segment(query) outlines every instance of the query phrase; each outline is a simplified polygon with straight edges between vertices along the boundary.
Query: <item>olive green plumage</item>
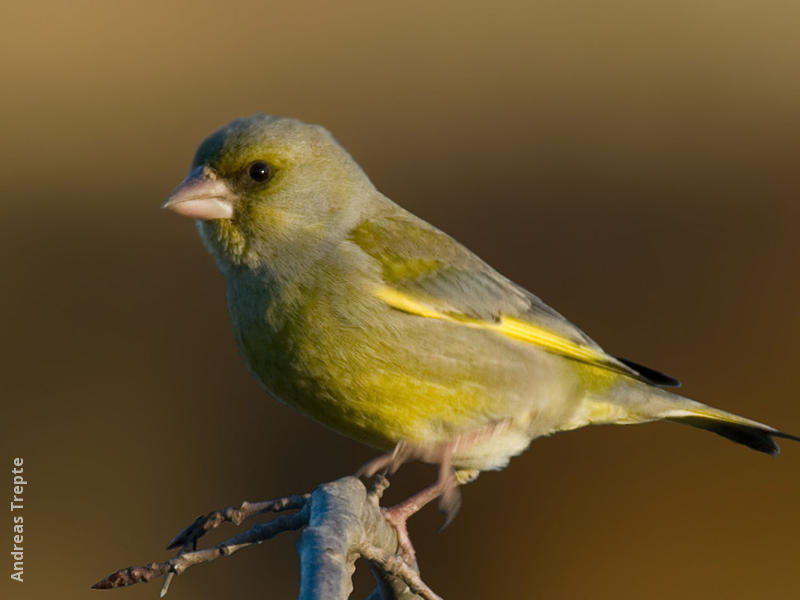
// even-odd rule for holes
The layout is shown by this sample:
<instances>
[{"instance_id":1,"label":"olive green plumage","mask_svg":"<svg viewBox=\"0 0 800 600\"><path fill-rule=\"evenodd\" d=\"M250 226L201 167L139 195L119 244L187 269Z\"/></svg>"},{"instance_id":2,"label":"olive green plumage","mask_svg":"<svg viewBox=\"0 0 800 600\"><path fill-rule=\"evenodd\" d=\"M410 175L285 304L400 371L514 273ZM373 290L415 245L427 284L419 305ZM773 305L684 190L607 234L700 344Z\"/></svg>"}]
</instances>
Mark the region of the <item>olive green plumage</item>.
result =
<instances>
[{"instance_id":1,"label":"olive green plumage","mask_svg":"<svg viewBox=\"0 0 800 600\"><path fill-rule=\"evenodd\" d=\"M452 460L459 469L499 469L537 437L594 423L634 423L667 418L706 428L765 452L777 452L772 436L791 437L765 425L682 398L654 385L672 382L670 378L606 354L595 342L532 294L509 281L452 238L391 202L376 190L362 170L325 129L286 118L259 115L234 121L209 137L198 148L190 175L165 205L197 220L200 235L225 277L229 310L236 341L250 370L271 394L333 429L384 450L403 440L419 446L441 444L478 431L491 431L459 446Z\"/></svg>"}]
</instances>

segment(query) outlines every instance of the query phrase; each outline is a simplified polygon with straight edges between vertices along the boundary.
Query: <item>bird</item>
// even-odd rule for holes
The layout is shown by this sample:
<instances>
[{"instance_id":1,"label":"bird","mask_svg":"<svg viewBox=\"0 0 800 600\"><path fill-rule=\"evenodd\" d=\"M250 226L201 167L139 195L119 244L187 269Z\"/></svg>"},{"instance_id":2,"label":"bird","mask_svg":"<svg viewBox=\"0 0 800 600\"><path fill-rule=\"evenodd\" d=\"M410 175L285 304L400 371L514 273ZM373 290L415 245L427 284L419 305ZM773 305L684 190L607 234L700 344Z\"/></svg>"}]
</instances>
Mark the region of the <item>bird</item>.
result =
<instances>
[{"instance_id":1,"label":"bird","mask_svg":"<svg viewBox=\"0 0 800 600\"><path fill-rule=\"evenodd\" d=\"M800 439L765 424L680 396L672 390L681 382L661 372L611 354L537 296L508 279L447 234L404 209L379 192L358 164L325 127L286 117L259 114L234 120L210 135L198 146L188 175L161 206L195 220L200 237L224 277L229 315L236 343L249 370L269 394L337 432L384 452L359 470L362 475L392 474L406 461L419 460L439 466L437 481L384 513L395 527L404 557L415 557L405 524L409 516L437 497L449 521L461 502L457 487L475 479L481 471L502 469L537 438L594 424L631 424L665 420L704 429L772 456L780 452L774 438Z\"/></svg>"}]
</instances>

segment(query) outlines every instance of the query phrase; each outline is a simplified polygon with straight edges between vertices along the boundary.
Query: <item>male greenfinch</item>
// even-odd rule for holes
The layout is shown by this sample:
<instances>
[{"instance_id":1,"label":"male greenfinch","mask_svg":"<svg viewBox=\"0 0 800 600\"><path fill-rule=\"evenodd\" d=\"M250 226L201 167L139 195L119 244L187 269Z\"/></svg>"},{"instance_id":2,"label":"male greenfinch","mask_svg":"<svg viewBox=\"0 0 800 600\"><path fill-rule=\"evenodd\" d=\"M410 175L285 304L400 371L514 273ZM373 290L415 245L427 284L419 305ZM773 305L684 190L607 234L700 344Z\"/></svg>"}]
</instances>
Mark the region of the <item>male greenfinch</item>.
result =
<instances>
[{"instance_id":1,"label":"male greenfinch","mask_svg":"<svg viewBox=\"0 0 800 600\"><path fill-rule=\"evenodd\" d=\"M258 115L233 121L204 140L197 151L189 174L163 206L196 220L200 236L225 277L229 312L237 345L250 371L270 394L346 436L391 452L365 467L368 474L411 458L440 464L440 480L392 515L403 537L405 517L427 501L486 470L501 469L535 438L592 424L623 424L668 420L700 427L767 454L779 452L773 437L798 439L766 425L685 398L664 389L679 383L667 375L606 353L597 343L537 297L504 277L458 242L380 194L356 162L323 127L281 117Z\"/></svg>"}]
</instances>

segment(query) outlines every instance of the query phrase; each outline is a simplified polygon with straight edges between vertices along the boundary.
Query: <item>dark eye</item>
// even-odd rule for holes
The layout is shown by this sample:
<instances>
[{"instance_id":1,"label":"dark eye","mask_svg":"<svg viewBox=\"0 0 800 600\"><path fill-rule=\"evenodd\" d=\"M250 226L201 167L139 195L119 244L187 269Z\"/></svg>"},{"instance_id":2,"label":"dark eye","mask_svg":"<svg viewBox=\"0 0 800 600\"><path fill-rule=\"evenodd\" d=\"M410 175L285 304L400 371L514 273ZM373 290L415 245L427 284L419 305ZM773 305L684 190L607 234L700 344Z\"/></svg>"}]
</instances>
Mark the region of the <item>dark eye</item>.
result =
<instances>
[{"instance_id":1,"label":"dark eye","mask_svg":"<svg viewBox=\"0 0 800 600\"><path fill-rule=\"evenodd\" d=\"M270 178L271 174L270 166L266 163L261 161L256 161L249 166L248 170L248 174L251 179L257 182L265 182Z\"/></svg>"}]
</instances>

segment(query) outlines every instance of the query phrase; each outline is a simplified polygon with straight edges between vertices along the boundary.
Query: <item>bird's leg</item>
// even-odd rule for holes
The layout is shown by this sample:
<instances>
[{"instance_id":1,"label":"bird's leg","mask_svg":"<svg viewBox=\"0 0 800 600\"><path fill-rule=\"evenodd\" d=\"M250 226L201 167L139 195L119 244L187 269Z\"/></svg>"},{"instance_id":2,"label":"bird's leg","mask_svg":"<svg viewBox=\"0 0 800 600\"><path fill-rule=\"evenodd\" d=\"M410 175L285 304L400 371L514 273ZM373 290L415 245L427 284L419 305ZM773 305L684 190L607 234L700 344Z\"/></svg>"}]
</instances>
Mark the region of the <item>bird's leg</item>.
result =
<instances>
[{"instance_id":1,"label":"bird's leg","mask_svg":"<svg viewBox=\"0 0 800 600\"><path fill-rule=\"evenodd\" d=\"M415 552L409 536L406 523L407 519L433 500L440 498L440 508L445 514L445 523L443 527L450 523L457 513L460 505L460 495L458 491L458 482L451 466L452 446L448 445L439 466L439 476L436 482L413 495L402 502L391 507L383 509L384 518L395 527L402 556L407 563L413 566L416 562Z\"/></svg>"},{"instance_id":2,"label":"bird's leg","mask_svg":"<svg viewBox=\"0 0 800 600\"><path fill-rule=\"evenodd\" d=\"M356 476L369 478L382 471L387 475L391 475L397 471L401 465L411 459L413 454L412 448L406 441L402 440L397 443L395 447L391 452L383 454L371 460L365 464L356 472Z\"/></svg>"},{"instance_id":3,"label":"bird's leg","mask_svg":"<svg viewBox=\"0 0 800 600\"><path fill-rule=\"evenodd\" d=\"M460 508L461 498L458 485L475 480L479 471L472 469L453 469L451 460L461 452L503 431L511 424L507 421L500 421L461 434L444 443L420 444L399 441L392 452L381 455L365 464L358 472L358 476L371 477L380 472L390 475L397 471L402 464L412 459L418 459L428 463L439 465L439 474L436 482L398 504L383 510L384 516L397 530L399 544L404 558L412 565L415 558L415 553L408 534L406 523L407 519L433 500L440 498L439 507L446 517L442 529L451 523Z\"/></svg>"}]
</instances>

